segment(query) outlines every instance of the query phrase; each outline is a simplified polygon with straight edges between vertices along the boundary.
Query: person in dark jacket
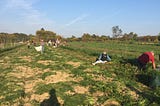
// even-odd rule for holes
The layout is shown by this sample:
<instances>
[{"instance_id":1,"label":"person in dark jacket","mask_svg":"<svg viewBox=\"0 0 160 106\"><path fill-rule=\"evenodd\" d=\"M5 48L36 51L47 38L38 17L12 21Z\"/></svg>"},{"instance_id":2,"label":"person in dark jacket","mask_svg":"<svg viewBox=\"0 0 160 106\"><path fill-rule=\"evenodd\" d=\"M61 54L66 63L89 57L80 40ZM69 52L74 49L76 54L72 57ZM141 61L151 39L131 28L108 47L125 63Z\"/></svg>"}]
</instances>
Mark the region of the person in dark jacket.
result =
<instances>
[{"instance_id":1,"label":"person in dark jacket","mask_svg":"<svg viewBox=\"0 0 160 106\"><path fill-rule=\"evenodd\" d=\"M101 53L94 63L91 64L94 65L95 65L99 63L104 63L112 61L111 60L110 56L105 52Z\"/></svg>"}]
</instances>

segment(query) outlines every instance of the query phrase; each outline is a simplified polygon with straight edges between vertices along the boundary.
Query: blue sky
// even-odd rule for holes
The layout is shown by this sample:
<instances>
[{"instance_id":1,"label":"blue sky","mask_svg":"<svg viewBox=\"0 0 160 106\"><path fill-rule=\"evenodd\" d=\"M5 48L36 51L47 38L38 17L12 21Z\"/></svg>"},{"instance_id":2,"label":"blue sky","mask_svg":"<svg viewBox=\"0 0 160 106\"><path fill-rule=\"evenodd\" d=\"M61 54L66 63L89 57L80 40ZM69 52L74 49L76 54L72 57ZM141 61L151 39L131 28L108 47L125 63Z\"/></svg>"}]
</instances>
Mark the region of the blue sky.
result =
<instances>
[{"instance_id":1,"label":"blue sky","mask_svg":"<svg viewBox=\"0 0 160 106\"><path fill-rule=\"evenodd\" d=\"M144 35L158 35L160 32L160 11L159 13L160 7L160 0L0 0L0 32L14 33L14 32L30 34L35 34L35 32L43 27L44 29L52 31L64 37L70 37L73 35L79 37L84 33L87 33L99 35L112 35L112 27L118 25L122 29L123 33L136 32L139 36Z\"/></svg>"}]
</instances>

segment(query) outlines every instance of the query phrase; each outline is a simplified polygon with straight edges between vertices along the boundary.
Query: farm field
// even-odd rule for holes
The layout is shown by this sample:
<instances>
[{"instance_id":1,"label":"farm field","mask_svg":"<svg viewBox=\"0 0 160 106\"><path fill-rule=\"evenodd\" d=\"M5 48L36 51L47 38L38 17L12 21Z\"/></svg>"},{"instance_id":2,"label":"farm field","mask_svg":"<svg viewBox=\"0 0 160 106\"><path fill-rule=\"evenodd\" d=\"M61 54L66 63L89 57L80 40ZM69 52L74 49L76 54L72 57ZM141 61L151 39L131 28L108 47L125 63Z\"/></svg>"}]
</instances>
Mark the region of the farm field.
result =
<instances>
[{"instance_id":1,"label":"farm field","mask_svg":"<svg viewBox=\"0 0 160 106\"><path fill-rule=\"evenodd\" d=\"M63 46L55 48L49 46L45 46L45 52L42 54L35 51L34 47L29 48L28 50L27 45L18 46L13 48L2 50L0 49L0 89L0 106L65 106L132 106L156 106L160 105L160 87L152 88L150 87L151 79L154 74L158 73L150 67L145 71L138 70L134 64L134 59L138 57L142 53L146 51L155 51L155 56L156 64L160 64L158 54L160 54L159 45L157 44L143 44L135 42L129 42L131 43L116 41L108 41L106 42L69 42L67 46ZM111 57L113 61L103 64L98 64L94 66L92 64L96 59L99 54L105 50Z\"/></svg>"}]
</instances>

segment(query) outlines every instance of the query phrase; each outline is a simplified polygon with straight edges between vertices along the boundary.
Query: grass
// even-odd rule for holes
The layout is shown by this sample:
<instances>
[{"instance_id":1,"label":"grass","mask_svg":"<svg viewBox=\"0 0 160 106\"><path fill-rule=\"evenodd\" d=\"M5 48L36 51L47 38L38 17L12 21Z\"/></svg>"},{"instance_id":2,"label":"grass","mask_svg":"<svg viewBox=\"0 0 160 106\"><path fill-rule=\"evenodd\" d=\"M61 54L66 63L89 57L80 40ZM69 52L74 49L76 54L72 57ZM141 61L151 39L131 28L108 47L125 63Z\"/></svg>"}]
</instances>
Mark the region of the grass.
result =
<instances>
[{"instance_id":1,"label":"grass","mask_svg":"<svg viewBox=\"0 0 160 106\"><path fill-rule=\"evenodd\" d=\"M157 72L154 72L150 66L147 71L141 71L137 69L136 64L133 64L138 56L142 53L146 51L154 51L156 55L155 58L156 64L160 64L158 54L160 54L158 48L158 44L146 45L135 42L130 43L126 42L114 41L109 41L105 42L69 42L68 46L63 46L58 48L54 48L45 46L45 50L44 54L39 53L35 51L34 47L27 49L27 46L23 45L11 49L1 50L0 57L1 58L0 65L1 74L0 75L1 82L0 83L0 105L4 106L13 105L25 105L29 104L35 106L39 106L40 104L47 103L52 105L57 104L68 106L99 106L107 104L114 105L125 105L129 106L134 105L138 106L155 105L159 105L160 93L160 87L152 88L150 86L150 81ZM91 64L103 50L107 50L107 53L111 56L112 60L110 63L102 64L98 64L94 66Z\"/></svg>"}]
</instances>

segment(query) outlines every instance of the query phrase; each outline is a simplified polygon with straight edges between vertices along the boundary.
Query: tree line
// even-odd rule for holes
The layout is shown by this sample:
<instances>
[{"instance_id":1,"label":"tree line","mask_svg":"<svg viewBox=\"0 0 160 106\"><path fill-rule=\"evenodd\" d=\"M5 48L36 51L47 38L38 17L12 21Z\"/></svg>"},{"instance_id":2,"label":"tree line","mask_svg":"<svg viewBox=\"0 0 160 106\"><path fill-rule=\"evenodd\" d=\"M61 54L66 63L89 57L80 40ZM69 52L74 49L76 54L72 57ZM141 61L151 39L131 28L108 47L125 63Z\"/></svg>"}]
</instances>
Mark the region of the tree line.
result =
<instances>
[{"instance_id":1,"label":"tree line","mask_svg":"<svg viewBox=\"0 0 160 106\"><path fill-rule=\"evenodd\" d=\"M35 35L29 35L22 33L11 33L13 34L5 33L0 33L0 44L17 43L22 42L33 41L38 42L42 39L46 42L50 40L54 41L54 40L58 39L62 41L64 40L67 41L103 41L112 40L129 41L133 41L150 42L156 42L160 41L160 32L158 35L154 36L149 35L143 36L137 36L139 35L133 32L127 33L122 34L122 30L118 27L120 26L115 26L111 28L113 29L112 30L113 34L112 36L100 35L85 33L80 37L77 37L73 35L71 37L65 38L60 35L57 35L55 32L46 30L43 28L42 28L39 30L37 30Z\"/></svg>"},{"instance_id":2,"label":"tree line","mask_svg":"<svg viewBox=\"0 0 160 106\"><path fill-rule=\"evenodd\" d=\"M29 36L23 33L15 33L11 34L5 33L0 33L0 43L16 43L24 41L22 42L24 42L28 40L29 40Z\"/></svg>"},{"instance_id":3,"label":"tree line","mask_svg":"<svg viewBox=\"0 0 160 106\"><path fill-rule=\"evenodd\" d=\"M31 35L33 34L28 35L23 33L11 33L13 34L5 33L0 33L0 44L4 44L15 43L24 43L28 41L31 41L38 42L43 39L46 43L47 41L52 40L59 39L59 40L63 38L62 36L56 34L55 32L44 30L44 28L40 28L42 29L36 31L36 35Z\"/></svg>"},{"instance_id":4,"label":"tree line","mask_svg":"<svg viewBox=\"0 0 160 106\"><path fill-rule=\"evenodd\" d=\"M101 36L93 34L85 33L81 36L83 37L76 37L72 35L72 37L66 39L69 41L103 41L112 40L127 41L133 41L148 42L156 42L160 41L160 34L156 36L157 35L153 36L149 35L143 36L139 36L135 33L134 32L130 32L130 33L127 34L127 33L124 34L119 37L113 37L102 35Z\"/></svg>"}]
</instances>

